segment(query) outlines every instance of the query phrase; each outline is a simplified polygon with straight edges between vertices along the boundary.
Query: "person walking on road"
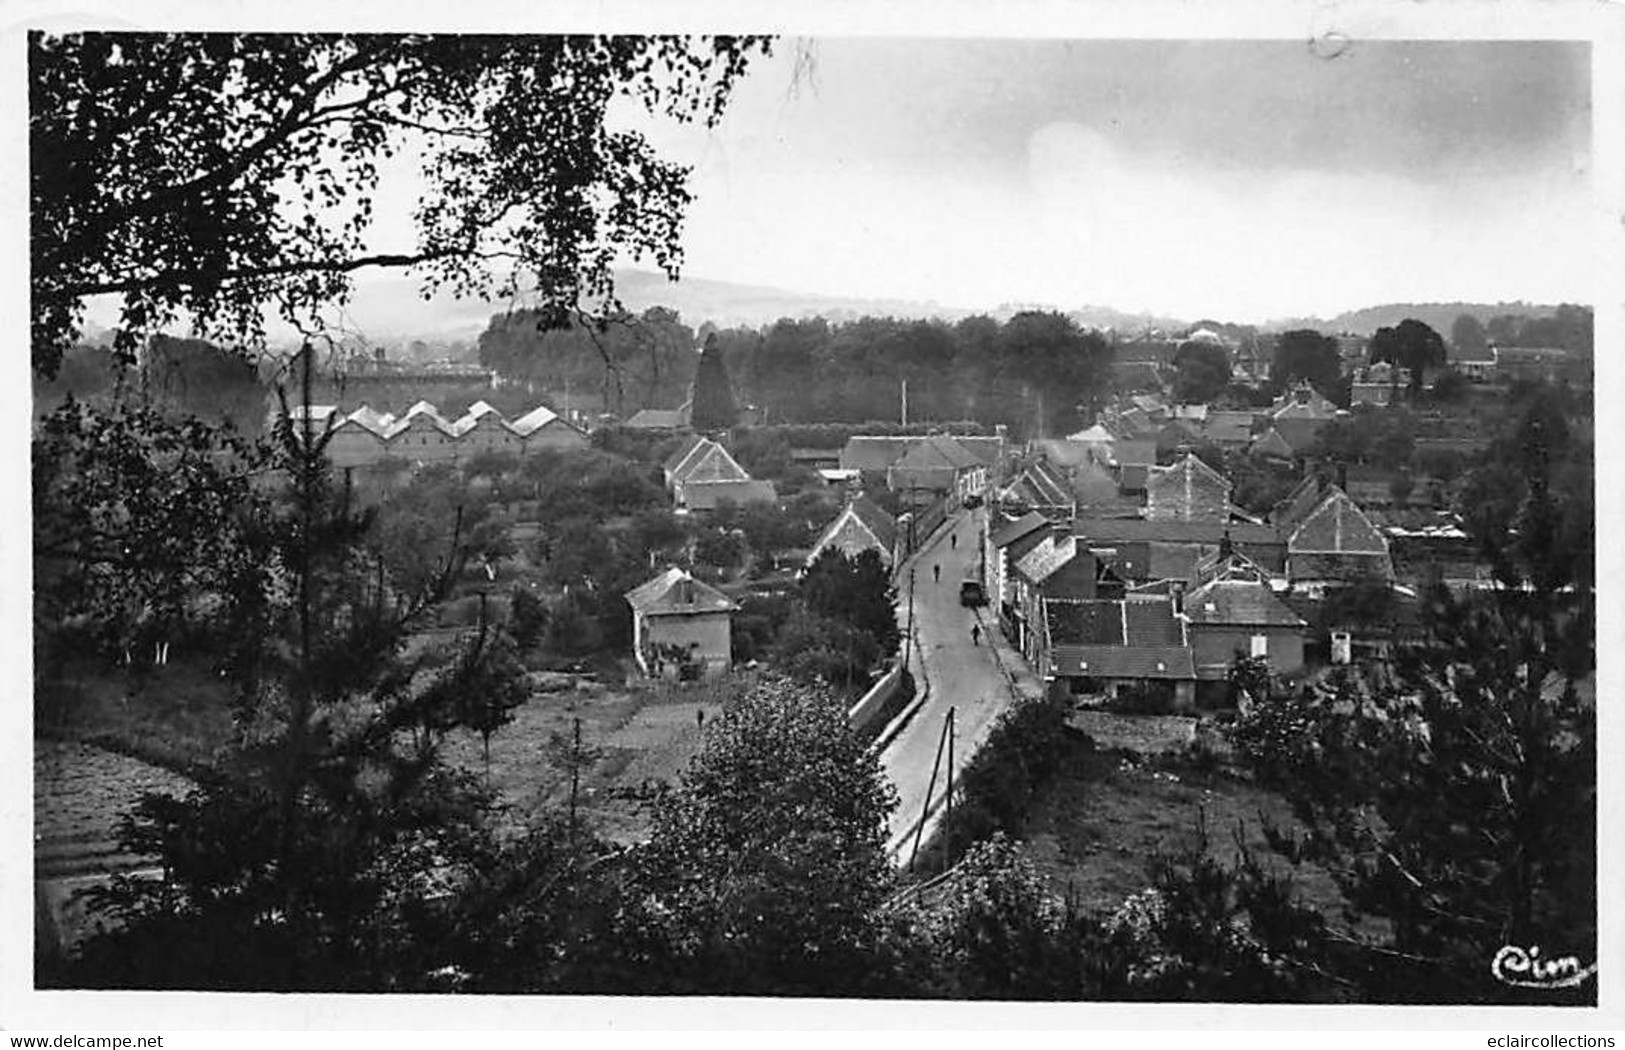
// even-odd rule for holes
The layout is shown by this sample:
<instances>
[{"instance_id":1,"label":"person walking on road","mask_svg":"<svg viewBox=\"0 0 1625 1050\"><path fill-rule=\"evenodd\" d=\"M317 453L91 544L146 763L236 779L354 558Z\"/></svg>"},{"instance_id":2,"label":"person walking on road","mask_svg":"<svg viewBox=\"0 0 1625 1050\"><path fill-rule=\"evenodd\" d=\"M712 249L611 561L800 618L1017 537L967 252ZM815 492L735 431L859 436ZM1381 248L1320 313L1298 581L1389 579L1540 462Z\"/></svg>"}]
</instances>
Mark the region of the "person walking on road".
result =
<instances>
[{"instance_id":1,"label":"person walking on road","mask_svg":"<svg viewBox=\"0 0 1625 1050\"><path fill-rule=\"evenodd\" d=\"M934 582L940 583L940 564L934 564L933 567Z\"/></svg>"},{"instance_id":2,"label":"person walking on road","mask_svg":"<svg viewBox=\"0 0 1625 1050\"><path fill-rule=\"evenodd\" d=\"M979 641L981 633L980 625L973 623L971 630L971 635L973 642L973 646L979 646Z\"/></svg>"},{"instance_id":3,"label":"person walking on road","mask_svg":"<svg viewBox=\"0 0 1625 1050\"><path fill-rule=\"evenodd\" d=\"M951 534L951 549L956 550L957 548L957 532Z\"/></svg>"}]
</instances>

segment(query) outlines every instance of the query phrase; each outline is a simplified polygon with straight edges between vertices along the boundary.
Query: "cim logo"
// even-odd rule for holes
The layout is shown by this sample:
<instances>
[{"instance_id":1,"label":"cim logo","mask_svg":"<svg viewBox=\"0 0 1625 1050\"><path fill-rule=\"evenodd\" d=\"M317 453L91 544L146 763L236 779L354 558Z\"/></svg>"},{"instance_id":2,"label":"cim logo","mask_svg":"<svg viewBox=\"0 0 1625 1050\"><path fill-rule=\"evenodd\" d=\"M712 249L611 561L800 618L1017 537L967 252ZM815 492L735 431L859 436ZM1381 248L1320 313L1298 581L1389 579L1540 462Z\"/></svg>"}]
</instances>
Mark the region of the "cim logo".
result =
<instances>
[{"instance_id":1,"label":"cim logo","mask_svg":"<svg viewBox=\"0 0 1625 1050\"><path fill-rule=\"evenodd\" d=\"M1539 945L1526 948L1508 944L1499 950L1492 961L1490 971L1496 979L1509 986L1542 989L1576 987L1597 973L1597 963L1584 967L1576 956L1565 956L1543 959Z\"/></svg>"}]
</instances>

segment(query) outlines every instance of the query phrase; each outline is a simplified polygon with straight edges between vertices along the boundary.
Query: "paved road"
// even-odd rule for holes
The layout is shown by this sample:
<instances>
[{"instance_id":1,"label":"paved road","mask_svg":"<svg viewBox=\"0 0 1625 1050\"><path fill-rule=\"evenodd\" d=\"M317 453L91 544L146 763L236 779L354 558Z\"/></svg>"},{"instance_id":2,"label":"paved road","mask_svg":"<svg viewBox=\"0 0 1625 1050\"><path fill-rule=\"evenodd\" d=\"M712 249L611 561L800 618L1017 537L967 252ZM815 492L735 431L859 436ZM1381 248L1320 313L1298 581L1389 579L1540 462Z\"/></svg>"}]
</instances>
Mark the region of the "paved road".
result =
<instances>
[{"instance_id":1,"label":"paved road","mask_svg":"<svg viewBox=\"0 0 1625 1050\"><path fill-rule=\"evenodd\" d=\"M955 778L986 738L996 717L1014 702L1014 694L1037 695L1043 687L999 636L990 609L973 611L959 605L959 584L977 560L985 509L959 513L926 544L914 559L914 626L916 641L909 669L928 698L909 724L881 753L883 767L897 789L901 803L889 823L888 850L898 864L907 863L926 797L946 713L955 710ZM908 625L909 573L906 565L899 584L899 621L906 632ZM932 799L932 817L938 812L947 776L940 769ZM982 626L981 644L973 646L970 629L978 621ZM924 838L928 839L936 820L927 821ZM934 577L933 566L941 566L940 582ZM1005 669L1016 675L1014 687Z\"/></svg>"}]
</instances>

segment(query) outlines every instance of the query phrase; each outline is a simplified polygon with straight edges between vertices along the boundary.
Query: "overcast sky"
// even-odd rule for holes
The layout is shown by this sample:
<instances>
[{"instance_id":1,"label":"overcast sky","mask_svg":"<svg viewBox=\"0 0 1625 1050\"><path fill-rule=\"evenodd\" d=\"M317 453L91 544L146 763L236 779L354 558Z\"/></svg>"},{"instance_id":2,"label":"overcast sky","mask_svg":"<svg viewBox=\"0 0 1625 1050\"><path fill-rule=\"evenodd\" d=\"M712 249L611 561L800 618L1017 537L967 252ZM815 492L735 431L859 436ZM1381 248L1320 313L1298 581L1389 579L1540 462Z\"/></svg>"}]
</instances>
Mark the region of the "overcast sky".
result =
<instances>
[{"instance_id":1,"label":"overcast sky","mask_svg":"<svg viewBox=\"0 0 1625 1050\"><path fill-rule=\"evenodd\" d=\"M1241 320L1335 311L1387 301L1588 299L1590 109L1588 44L1551 42L1357 42L1333 59L1293 42L841 39L802 41L811 71L795 75L796 41L753 69L718 131L658 132L656 142L695 167L685 273L815 292L919 298L976 308L1012 301L1102 305Z\"/></svg>"}]
</instances>

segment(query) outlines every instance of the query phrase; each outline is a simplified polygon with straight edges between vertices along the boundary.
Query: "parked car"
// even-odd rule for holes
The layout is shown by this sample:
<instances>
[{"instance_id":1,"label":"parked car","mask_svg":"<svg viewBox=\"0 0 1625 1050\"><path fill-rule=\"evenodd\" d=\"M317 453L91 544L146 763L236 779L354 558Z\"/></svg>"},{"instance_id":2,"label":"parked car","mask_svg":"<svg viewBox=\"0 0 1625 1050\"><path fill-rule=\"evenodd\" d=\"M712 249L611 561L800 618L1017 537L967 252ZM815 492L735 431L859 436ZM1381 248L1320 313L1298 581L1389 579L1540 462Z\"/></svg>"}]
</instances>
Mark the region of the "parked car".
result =
<instances>
[{"instance_id":1,"label":"parked car","mask_svg":"<svg viewBox=\"0 0 1625 1050\"><path fill-rule=\"evenodd\" d=\"M960 586L960 602L963 607L980 607L987 604L986 596L980 579L965 579Z\"/></svg>"}]
</instances>

